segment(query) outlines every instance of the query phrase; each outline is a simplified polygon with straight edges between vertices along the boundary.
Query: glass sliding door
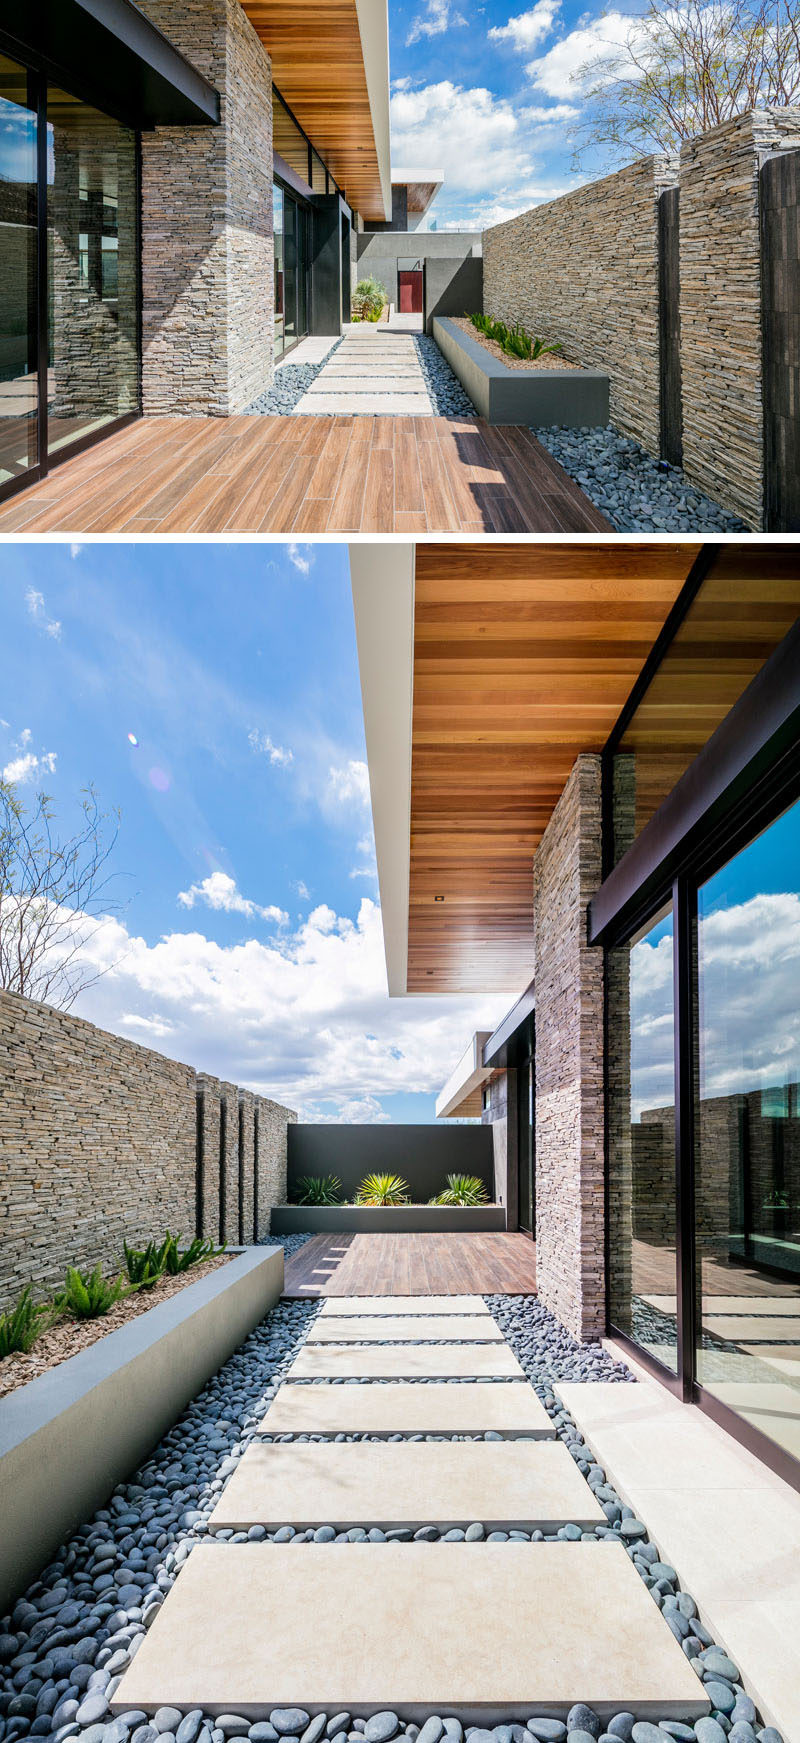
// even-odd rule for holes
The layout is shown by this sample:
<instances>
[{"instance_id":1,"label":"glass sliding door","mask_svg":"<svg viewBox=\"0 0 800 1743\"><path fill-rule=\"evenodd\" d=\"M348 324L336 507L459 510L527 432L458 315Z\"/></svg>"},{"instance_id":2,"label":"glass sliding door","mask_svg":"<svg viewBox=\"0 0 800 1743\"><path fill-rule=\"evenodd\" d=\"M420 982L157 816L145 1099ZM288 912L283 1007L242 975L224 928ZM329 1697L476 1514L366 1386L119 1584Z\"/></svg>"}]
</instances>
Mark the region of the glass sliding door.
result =
<instances>
[{"instance_id":1,"label":"glass sliding door","mask_svg":"<svg viewBox=\"0 0 800 1743\"><path fill-rule=\"evenodd\" d=\"M608 1010L609 1256L609 1308L612 1325L635 1341L674 1375L678 1373L676 1235L674 998L673 987L673 917L670 905L625 943L607 953Z\"/></svg>"},{"instance_id":2,"label":"glass sliding door","mask_svg":"<svg viewBox=\"0 0 800 1743\"><path fill-rule=\"evenodd\" d=\"M287 349L297 341L298 335L297 306L298 272L298 207L296 201L284 191L284 259L285 293L284 348Z\"/></svg>"},{"instance_id":3,"label":"glass sliding door","mask_svg":"<svg viewBox=\"0 0 800 1743\"><path fill-rule=\"evenodd\" d=\"M38 461L37 147L38 134L35 93L26 70L0 53L0 488L22 478Z\"/></svg>"},{"instance_id":4,"label":"glass sliding door","mask_svg":"<svg viewBox=\"0 0 800 1743\"><path fill-rule=\"evenodd\" d=\"M310 211L280 183L274 183L273 192L274 281L274 356L276 360L295 345L308 331L308 284L310 249Z\"/></svg>"},{"instance_id":5,"label":"glass sliding door","mask_svg":"<svg viewBox=\"0 0 800 1743\"><path fill-rule=\"evenodd\" d=\"M284 335L285 288L284 273L284 198L282 186L276 183L273 187L273 238L274 260L274 357L276 361L283 353L285 340Z\"/></svg>"},{"instance_id":6,"label":"glass sliding door","mask_svg":"<svg viewBox=\"0 0 800 1743\"><path fill-rule=\"evenodd\" d=\"M535 1083L533 1054L529 1052L520 1062L517 1068L518 1197L518 1222L521 1231L535 1238Z\"/></svg>"},{"instance_id":7,"label":"glass sliding door","mask_svg":"<svg viewBox=\"0 0 800 1743\"><path fill-rule=\"evenodd\" d=\"M697 929L697 1099L695 1129L696 1375L703 1388L796 1457L800 1459L800 800L699 887Z\"/></svg>"},{"instance_id":8,"label":"glass sliding door","mask_svg":"<svg viewBox=\"0 0 800 1743\"><path fill-rule=\"evenodd\" d=\"M48 276L48 450L51 455L138 408L138 270L136 142L134 132L56 87L47 90Z\"/></svg>"}]
</instances>

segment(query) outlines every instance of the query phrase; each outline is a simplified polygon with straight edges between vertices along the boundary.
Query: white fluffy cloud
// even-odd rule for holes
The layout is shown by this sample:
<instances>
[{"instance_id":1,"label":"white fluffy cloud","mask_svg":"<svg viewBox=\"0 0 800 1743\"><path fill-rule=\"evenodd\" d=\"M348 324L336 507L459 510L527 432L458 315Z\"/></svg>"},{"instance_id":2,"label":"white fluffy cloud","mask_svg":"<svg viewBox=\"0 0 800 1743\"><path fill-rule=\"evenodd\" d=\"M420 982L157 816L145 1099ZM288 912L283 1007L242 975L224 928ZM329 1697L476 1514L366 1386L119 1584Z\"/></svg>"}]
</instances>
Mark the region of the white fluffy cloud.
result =
<instances>
[{"instance_id":1,"label":"white fluffy cloud","mask_svg":"<svg viewBox=\"0 0 800 1743\"><path fill-rule=\"evenodd\" d=\"M443 33L449 28L467 25L467 19L453 7L452 0L425 0L425 11L414 18L406 39L406 45L410 46L422 38L430 38Z\"/></svg>"},{"instance_id":2,"label":"white fluffy cloud","mask_svg":"<svg viewBox=\"0 0 800 1743\"><path fill-rule=\"evenodd\" d=\"M510 18L505 26L496 26L489 29L488 36L490 41L507 42L519 52L527 52L549 35L560 8L561 0L536 0L536 4L528 10Z\"/></svg>"},{"instance_id":3,"label":"white fluffy cloud","mask_svg":"<svg viewBox=\"0 0 800 1743\"><path fill-rule=\"evenodd\" d=\"M272 765L287 766L293 762L293 754L292 750L275 743L267 732L253 728L248 735L248 742L253 750L257 754L266 756Z\"/></svg>"},{"instance_id":4,"label":"white fluffy cloud","mask_svg":"<svg viewBox=\"0 0 800 1743\"><path fill-rule=\"evenodd\" d=\"M14 753L6 763L1 772L3 780L14 785L30 784L47 774L52 775L56 773L57 753L52 751L42 751L38 754L30 748L33 734L30 728L24 728L12 748Z\"/></svg>"},{"instance_id":5,"label":"white fluffy cloud","mask_svg":"<svg viewBox=\"0 0 800 1743\"><path fill-rule=\"evenodd\" d=\"M192 884L188 890L178 892L178 904L190 910L197 904L204 905L213 910L241 914L250 918L256 917L283 925L288 922L288 914L275 905L261 906L241 893L232 877L220 871L216 871L198 883Z\"/></svg>"},{"instance_id":6,"label":"white fluffy cloud","mask_svg":"<svg viewBox=\"0 0 800 1743\"><path fill-rule=\"evenodd\" d=\"M287 555L289 560L298 571L303 574L309 574L314 558L313 546L306 544L301 545L295 542L290 542L287 547Z\"/></svg>"},{"instance_id":7,"label":"white fluffy cloud","mask_svg":"<svg viewBox=\"0 0 800 1743\"><path fill-rule=\"evenodd\" d=\"M420 162L430 155L431 140L435 140L437 163L443 168L447 189L481 193L504 182L516 183L533 170L521 147L519 122L511 102L482 87L467 89L448 80L420 87L396 89L391 101L392 154L395 161Z\"/></svg>"},{"instance_id":8,"label":"white fluffy cloud","mask_svg":"<svg viewBox=\"0 0 800 1743\"><path fill-rule=\"evenodd\" d=\"M62 627L61 623L48 615L43 594L33 587L29 587L25 595L26 606L29 614L43 631L52 639L60 640Z\"/></svg>"},{"instance_id":9,"label":"white fluffy cloud","mask_svg":"<svg viewBox=\"0 0 800 1743\"><path fill-rule=\"evenodd\" d=\"M544 54L527 63L525 70L534 87L554 99L574 99L580 91L580 81L576 78L582 67L603 57L605 50L611 59L629 37L636 24L631 17L613 10L589 21L585 19Z\"/></svg>"},{"instance_id":10,"label":"white fluffy cloud","mask_svg":"<svg viewBox=\"0 0 800 1743\"><path fill-rule=\"evenodd\" d=\"M341 767L330 766L326 791L327 807L345 807L368 808L370 804L369 774L367 763L359 759L350 759Z\"/></svg>"},{"instance_id":11,"label":"white fluffy cloud","mask_svg":"<svg viewBox=\"0 0 800 1743\"><path fill-rule=\"evenodd\" d=\"M313 1113L316 1103L334 1103L342 1120L352 1117L353 1108L379 1105L379 1097L395 1092L438 1092L475 1028L491 1025L501 1013L495 1001L434 998L389 1001L387 996L381 920L377 904L364 897L356 920L339 916L328 906L318 906L290 933L265 941L253 938L223 947L195 931L169 933L152 945L130 933L119 919L107 919L94 927L84 953L94 965L109 972L79 999L76 1012L116 1032L152 1042L171 1056Z\"/></svg>"}]
</instances>

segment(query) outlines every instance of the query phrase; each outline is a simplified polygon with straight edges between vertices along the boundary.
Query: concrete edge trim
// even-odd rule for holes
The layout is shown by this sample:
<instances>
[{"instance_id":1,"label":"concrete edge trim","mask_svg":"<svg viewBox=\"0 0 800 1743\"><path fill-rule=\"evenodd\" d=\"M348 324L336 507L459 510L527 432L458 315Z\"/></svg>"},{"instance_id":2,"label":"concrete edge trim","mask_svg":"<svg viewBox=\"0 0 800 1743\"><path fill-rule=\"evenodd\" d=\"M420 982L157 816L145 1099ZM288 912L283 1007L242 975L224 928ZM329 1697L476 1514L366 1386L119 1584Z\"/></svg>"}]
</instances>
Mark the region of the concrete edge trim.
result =
<instances>
[{"instance_id":1,"label":"concrete edge trim","mask_svg":"<svg viewBox=\"0 0 800 1743\"><path fill-rule=\"evenodd\" d=\"M251 1247L247 1249L228 1249L232 1256L229 1262L141 1314L127 1324L107 1333L93 1344L15 1390L4 1399L0 1421L0 1460L58 1415L82 1400L108 1377L144 1353L248 1276L280 1249Z\"/></svg>"},{"instance_id":2,"label":"concrete edge trim","mask_svg":"<svg viewBox=\"0 0 800 1743\"><path fill-rule=\"evenodd\" d=\"M283 1248L278 1246L241 1253L221 1271L229 1273L223 1287L209 1288L213 1279L202 1280L139 1318L143 1334L135 1351L122 1339L127 1327L98 1341L94 1384L87 1384L85 1351L18 1390L11 1420L4 1420L4 1446L0 1460L0 1516L5 1521L0 1543L0 1614L5 1613L73 1530L104 1504L117 1485L137 1469L199 1391L259 1323L282 1294L284 1278ZM26 1396L36 1388L36 1419L28 1417ZM173 1302L180 1302L184 1311L173 1310Z\"/></svg>"},{"instance_id":3,"label":"concrete edge trim","mask_svg":"<svg viewBox=\"0 0 800 1743\"><path fill-rule=\"evenodd\" d=\"M395 1207L363 1206L275 1206L271 1213L271 1232L278 1236L296 1233L389 1231L415 1232L506 1231L506 1207L496 1204L472 1207L411 1205Z\"/></svg>"}]
</instances>

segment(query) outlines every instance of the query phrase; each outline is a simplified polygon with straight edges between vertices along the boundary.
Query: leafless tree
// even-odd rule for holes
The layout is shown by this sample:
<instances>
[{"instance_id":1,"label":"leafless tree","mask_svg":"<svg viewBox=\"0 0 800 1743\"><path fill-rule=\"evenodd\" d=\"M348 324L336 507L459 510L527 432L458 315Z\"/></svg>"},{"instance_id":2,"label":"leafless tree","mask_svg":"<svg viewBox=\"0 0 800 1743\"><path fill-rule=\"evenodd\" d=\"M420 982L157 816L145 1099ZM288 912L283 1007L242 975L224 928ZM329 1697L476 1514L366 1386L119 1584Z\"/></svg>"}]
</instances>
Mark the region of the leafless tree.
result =
<instances>
[{"instance_id":1,"label":"leafless tree","mask_svg":"<svg viewBox=\"0 0 800 1743\"><path fill-rule=\"evenodd\" d=\"M572 137L578 166L589 151L599 149L607 161L627 162L652 152L676 154L682 143L749 109L771 107L782 108L800 100L800 0L648 0L643 14L632 16L620 30L620 41L586 62L573 76L584 102L583 117Z\"/></svg>"},{"instance_id":2,"label":"leafless tree","mask_svg":"<svg viewBox=\"0 0 800 1743\"><path fill-rule=\"evenodd\" d=\"M94 787L87 788L82 797L82 822L75 835L62 842L55 833L53 804L49 796L40 792L27 810L14 783L0 779L0 988L69 1010L80 992L95 982L105 970L92 967L83 955L84 947L97 919L118 910L107 894L111 880L106 868L118 834L119 813L101 813Z\"/></svg>"}]
</instances>

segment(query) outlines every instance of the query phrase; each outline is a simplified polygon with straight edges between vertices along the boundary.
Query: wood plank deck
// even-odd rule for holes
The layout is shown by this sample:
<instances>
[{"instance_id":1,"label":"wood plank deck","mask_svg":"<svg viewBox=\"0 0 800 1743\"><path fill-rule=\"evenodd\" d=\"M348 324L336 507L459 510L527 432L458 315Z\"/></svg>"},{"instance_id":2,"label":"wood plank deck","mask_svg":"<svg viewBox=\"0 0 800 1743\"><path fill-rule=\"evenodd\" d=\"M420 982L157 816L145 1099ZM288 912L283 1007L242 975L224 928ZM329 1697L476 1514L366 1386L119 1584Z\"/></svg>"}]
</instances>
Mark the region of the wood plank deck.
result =
<instances>
[{"instance_id":1,"label":"wood plank deck","mask_svg":"<svg viewBox=\"0 0 800 1743\"><path fill-rule=\"evenodd\" d=\"M535 1244L519 1233L386 1233L359 1234L315 1235L286 1262L284 1296L292 1299L322 1296L485 1294L489 1293L536 1294Z\"/></svg>"},{"instance_id":2,"label":"wood plank deck","mask_svg":"<svg viewBox=\"0 0 800 1743\"><path fill-rule=\"evenodd\" d=\"M237 416L229 418L146 418L105 439L0 506L0 532L129 533L442 533L610 532L610 525L525 426L491 427L481 420L401 417L304 417Z\"/></svg>"}]
</instances>

